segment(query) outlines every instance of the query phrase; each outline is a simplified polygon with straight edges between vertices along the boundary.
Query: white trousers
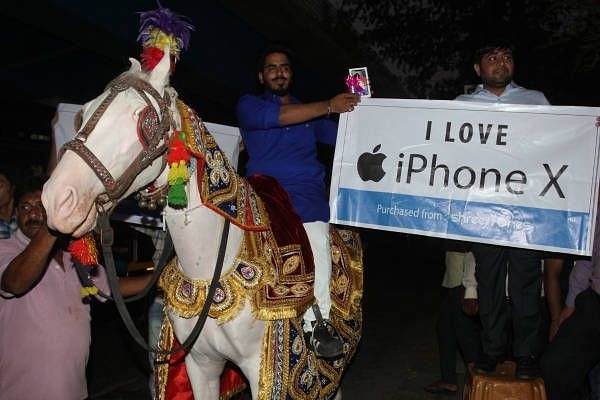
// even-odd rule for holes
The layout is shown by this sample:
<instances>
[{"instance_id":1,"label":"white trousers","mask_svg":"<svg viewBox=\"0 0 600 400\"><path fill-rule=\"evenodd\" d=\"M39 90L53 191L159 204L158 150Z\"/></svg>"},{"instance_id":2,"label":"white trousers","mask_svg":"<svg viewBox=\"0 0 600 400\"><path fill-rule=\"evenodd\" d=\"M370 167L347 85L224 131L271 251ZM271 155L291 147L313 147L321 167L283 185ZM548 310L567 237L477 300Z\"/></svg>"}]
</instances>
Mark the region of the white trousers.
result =
<instances>
[{"instance_id":1,"label":"white trousers","mask_svg":"<svg viewBox=\"0 0 600 400\"><path fill-rule=\"evenodd\" d=\"M331 307L330 287L331 273L331 252L329 240L329 222L316 221L303 224L311 246L314 259L315 269L314 296L324 319L328 319ZM310 330L311 325L310 321L317 321L313 311L310 307L304 314L305 329Z\"/></svg>"}]
</instances>

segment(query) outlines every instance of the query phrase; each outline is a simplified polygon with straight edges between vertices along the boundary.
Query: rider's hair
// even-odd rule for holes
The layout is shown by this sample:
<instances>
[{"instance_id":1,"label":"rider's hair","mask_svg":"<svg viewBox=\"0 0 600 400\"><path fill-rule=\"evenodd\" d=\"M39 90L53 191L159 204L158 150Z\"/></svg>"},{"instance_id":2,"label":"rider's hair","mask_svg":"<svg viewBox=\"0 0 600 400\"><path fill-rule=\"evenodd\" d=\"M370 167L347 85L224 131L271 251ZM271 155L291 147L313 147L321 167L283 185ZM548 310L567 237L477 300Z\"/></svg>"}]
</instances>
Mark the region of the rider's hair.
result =
<instances>
[{"instance_id":1,"label":"rider's hair","mask_svg":"<svg viewBox=\"0 0 600 400\"><path fill-rule=\"evenodd\" d=\"M262 51L257 64L257 71L260 72L264 70L266 57L274 53L281 53L285 55L288 59L291 68L293 69L294 54L289 48L284 45L280 43L271 43Z\"/></svg>"}]
</instances>

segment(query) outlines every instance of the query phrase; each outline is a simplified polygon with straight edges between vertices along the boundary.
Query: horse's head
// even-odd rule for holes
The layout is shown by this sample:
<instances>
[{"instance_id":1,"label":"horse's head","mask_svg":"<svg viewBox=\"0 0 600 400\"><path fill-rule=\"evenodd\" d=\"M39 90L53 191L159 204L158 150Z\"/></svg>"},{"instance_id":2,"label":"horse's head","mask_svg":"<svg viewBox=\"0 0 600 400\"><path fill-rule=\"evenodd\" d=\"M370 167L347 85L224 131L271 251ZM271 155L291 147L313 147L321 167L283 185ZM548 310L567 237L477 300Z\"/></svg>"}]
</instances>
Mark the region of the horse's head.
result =
<instances>
[{"instance_id":1,"label":"horse's head","mask_svg":"<svg viewBox=\"0 0 600 400\"><path fill-rule=\"evenodd\" d=\"M149 74L142 72L138 61L131 58L131 68L111 82L102 94L84 105L80 126L75 138L63 146L59 162L44 187L42 200L47 213L48 227L77 237L93 229L99 210L109 210L123 198L154 181L164 168L164 155L173 123L169 108L172 101L168 89L170 61L168 47L161 61Z\"/></svg>"}]
</instances>

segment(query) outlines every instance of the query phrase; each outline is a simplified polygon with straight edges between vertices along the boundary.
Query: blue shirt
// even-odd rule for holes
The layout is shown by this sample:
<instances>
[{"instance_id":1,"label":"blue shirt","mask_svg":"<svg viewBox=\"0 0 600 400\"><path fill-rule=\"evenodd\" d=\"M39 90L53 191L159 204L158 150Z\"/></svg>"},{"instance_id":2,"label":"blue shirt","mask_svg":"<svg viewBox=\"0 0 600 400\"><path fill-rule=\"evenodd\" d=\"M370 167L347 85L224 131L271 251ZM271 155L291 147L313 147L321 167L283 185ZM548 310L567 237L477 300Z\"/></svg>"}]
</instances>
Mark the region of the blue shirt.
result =
<instances>
[{"instance_id":1,"label":"blue shirt","mask_svg":"<svg viewBox=\"0 0 600 400\"><path fill-rule=\"evenodd\" d=\"M462 94L455 98L455 100L475 102L500 103L515 104L540 105L551 105L543 93L536 90L526 89L511 82L506 87L503 93L499 96L498 96L484 88L483 84L479 84L471 94Z\"/></svg>"},{"instance_id":2,"label":"blue shirt","mask_svg":"<svg viewBox=\"0 0 600 400\"><path fill-rule=\"evenodd\" d=\"M6 239L11 237L14 236L17 230L17 222L16 215L13 211L13 213L9 222L0 219L0 239Z\"/></svg>"},{"instance_id":3,"label":"blue shirt","mask_svg":"<svg viewBox=\"0 0 600 400\"><path fill-rule=\"evenodd\" d=\"M261 174L275 177L290 196L292 204L303 222L322 221L329 222L329 207L325 184L325 167L317 160L317 143L335 145L337 133L337 123L327 118L320 118L294 125L282 126L279 120L281 98L266 91L262 96L243 95L237 103L237 114L240 131L248 154L247 175ZM300 103L297 99L292 98L292 103Z\"/></svg>"}]
</instances>

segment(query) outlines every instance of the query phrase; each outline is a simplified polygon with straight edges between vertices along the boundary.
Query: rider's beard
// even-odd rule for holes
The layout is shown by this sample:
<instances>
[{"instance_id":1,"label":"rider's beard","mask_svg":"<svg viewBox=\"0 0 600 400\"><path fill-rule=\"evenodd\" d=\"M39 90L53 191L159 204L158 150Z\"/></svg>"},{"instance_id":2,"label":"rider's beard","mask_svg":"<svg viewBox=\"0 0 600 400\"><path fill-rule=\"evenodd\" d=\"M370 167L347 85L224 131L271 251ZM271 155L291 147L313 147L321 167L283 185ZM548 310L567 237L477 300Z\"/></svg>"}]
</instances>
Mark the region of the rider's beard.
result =
<instances>
[{"instance_id":1,"label":"rider's beard","mask_svg":"<svg viewBox=\"0 0 600 400\"><path fill-rule=\"evenodd\" d=\"M282 97L287 96L290 92L290 85L291 81L290 80L286 80L282 82L284 84L278 84L277 81L272 81L268 86L268 90L278 97Z\"/></svg>"},{"instance_id":2,"label":"rider's beard","mask_svg":"<svg viewBox=\"0 0 600 400\"><path fill-rule=\"evenodd\" d=\"M274 94L279 97L283 97L289 94L289 88L287 87L284 88L282 87L278 88L272 88L271 91Z\"/></svg>"}]
</instances>

